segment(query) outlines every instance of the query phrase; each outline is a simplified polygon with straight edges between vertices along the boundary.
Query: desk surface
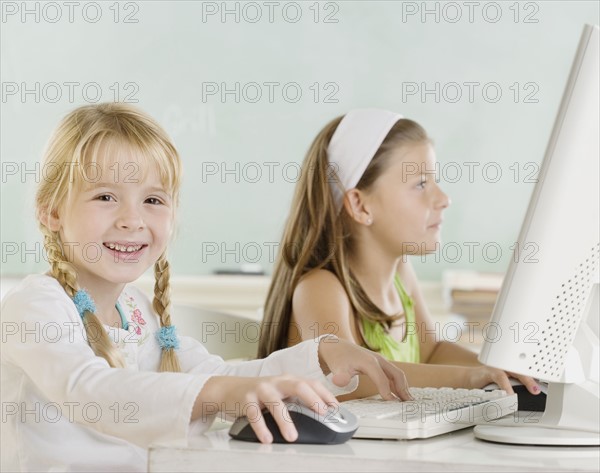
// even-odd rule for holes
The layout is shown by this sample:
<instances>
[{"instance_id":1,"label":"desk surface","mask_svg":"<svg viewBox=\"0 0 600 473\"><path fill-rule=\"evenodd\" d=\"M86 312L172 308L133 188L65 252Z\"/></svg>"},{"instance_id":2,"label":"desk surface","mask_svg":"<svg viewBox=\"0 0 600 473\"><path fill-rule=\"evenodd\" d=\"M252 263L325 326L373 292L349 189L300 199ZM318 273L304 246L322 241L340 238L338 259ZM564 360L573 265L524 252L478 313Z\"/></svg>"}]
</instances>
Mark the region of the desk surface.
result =
<instances>
[{"instance_id":1,"label":"desk surface","mask_svg":"<svg viewBox=\"0 0 600 473\"><path fill-rule=\"evenodd\" d=\"M230 438L227 429L210 431L207 435L192 439L188 448L156 447L149 449L149 472L170 471L241 471L245 472L266 471L344 471L377 472L394 471L443 471L447 472L468 471L494 471L503 472L526 471L538 472L569 471L600 471L599 449L595 447L536 447L493 444L475 439L472 428L424 440L394 441L353 439L344 444L331 446L278 444L264 445L237 441Z\"/></svg>"}]
</instances>

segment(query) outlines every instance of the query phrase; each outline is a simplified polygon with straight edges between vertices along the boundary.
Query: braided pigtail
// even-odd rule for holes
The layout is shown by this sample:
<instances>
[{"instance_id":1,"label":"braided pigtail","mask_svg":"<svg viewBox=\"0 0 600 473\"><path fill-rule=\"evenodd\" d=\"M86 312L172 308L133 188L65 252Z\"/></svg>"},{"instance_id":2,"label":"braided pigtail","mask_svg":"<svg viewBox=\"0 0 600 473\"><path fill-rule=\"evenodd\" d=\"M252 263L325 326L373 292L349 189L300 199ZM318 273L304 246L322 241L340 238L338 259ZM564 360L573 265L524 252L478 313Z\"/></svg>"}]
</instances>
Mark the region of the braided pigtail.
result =
<instances>
[{"instance_id":1,"label":"braided pigtail","mask_svg":"<svg viewBox=\"0 0 600 473\"><path fill-rule=\"evenodd\" d=\"M77 274L74 266L65 259L60 238L57 232L50 231L45 225L39 225L44 237L44 245L50 265L50 273L59 283L68 295L73 299L77 306L85 328L88 342L96 355L105 358L111 367L124 367L124 361L118 349L112 341L95 313L95 307L87 292L77 289Z\"/></svg>"},{"instance_id":2,"label":"braided pigtail","mask_svg":"<svg viewBox=\"0 0 600 473\"><path fill-rule=\"evenodd\" d=\"M175 350L179 348L179 340L176 333L176 328L171 323L170 307L171 303L170 298L170 265L164 252L154 265L155 280L153 306L160 319L161 328L157 335L157 338L162 351L160 367L159 371L166 371L177 372L181 371L179 361Z\"/></svg>"}]
</instances>

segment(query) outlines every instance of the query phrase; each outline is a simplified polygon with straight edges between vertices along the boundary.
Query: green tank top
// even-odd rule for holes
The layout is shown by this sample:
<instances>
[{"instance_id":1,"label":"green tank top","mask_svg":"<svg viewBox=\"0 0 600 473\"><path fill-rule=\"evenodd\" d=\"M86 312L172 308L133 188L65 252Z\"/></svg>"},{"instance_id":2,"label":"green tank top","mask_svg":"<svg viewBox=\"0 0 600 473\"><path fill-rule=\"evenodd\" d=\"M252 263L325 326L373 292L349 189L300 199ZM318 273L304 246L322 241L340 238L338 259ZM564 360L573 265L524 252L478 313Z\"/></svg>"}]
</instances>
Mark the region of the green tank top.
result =
<instances>
[{"instance_id":1,"label":"green tank top","mask_svg":"<svg viewBox=\"0 0 600 473\"><path fill-rule=\"evenodd\" d=\"M403 287L398 275L395 278L395 286L398 291L405 314L405 328L408 332L404 340L400 342L394 339L390 334L386 332L382 324L365 319L362 320L363 338L372 349L379 351L380 354L391 361L420 363L420 353L418 335L416 328L414 305L412 300Z\"/></svg>"}]
</instances>

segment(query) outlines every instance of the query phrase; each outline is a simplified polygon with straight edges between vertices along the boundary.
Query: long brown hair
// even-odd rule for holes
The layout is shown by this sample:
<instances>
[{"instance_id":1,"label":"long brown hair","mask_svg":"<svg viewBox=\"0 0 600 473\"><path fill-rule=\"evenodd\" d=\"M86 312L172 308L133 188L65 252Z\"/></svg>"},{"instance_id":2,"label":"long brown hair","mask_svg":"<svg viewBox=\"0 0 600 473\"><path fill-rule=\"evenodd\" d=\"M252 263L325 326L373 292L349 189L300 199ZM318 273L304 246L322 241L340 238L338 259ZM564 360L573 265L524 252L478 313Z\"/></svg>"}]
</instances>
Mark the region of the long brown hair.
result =
<instances>
[{"instance_id":1,"label":"long brown hair","mask_svg":"<svg viewBox=\"0 0 600 473\"><path fill-rule=\"evenodd\" d=\"M125 145L140 153L150 164L156 166L163 184L177 206L181 176L181 164L179 156L167 133L150 117L135 107L117 102L84 106L74 110L63 119L54 132L45 150L43 164L45 170L51 171L51 178L41 179L36 196L36 210L40 229L44 237L44 244L50 266L50 273L61 285L69 296L73 297L80 288L77 283L77 268L66 258L59 232L52 231L45 223L47 216L56 213L61 206L67 205L72 192L86 180L85 170L103 158L97 153L104 143L111 147ZM97 315L87 310L82 317L89 344L97 356L105 358L111 367L124 367L124 361L119 351L108 335ZM155 283L153 306L160 318L161 326L170 326L170 267L164 252L154 265ZM180 371L178 359L173 349L162 349L160 371Z\"/></svg>"},{"instance_id":2,"label":"long brown hair","mask_svg":"<svg viewBox=\"0 0 600 473\"><path fill-rule=\"evenodd\" d=\"M343 117L337 117L323 128L310 146L302 167L302 173L296 188L289 216L285 226L266 301L257 356L262 358L275 351L286 347L292 312L292 297L301 277L313 269L325 269L336 275L348 296L354 313L359 317L387 325L394 317L384 314L370 299L350 271L347 256L352 250L351 218L345 210L338 211L330 185L340 185L335 170L328 161L327 148L336 129ZM430 142L428 135L419 124L409 119L399 119L391 129L380 147L371 160L357 185L357 189L368 190L387 167L391 150L408 143Z\"/></svg>"}]
</instances>

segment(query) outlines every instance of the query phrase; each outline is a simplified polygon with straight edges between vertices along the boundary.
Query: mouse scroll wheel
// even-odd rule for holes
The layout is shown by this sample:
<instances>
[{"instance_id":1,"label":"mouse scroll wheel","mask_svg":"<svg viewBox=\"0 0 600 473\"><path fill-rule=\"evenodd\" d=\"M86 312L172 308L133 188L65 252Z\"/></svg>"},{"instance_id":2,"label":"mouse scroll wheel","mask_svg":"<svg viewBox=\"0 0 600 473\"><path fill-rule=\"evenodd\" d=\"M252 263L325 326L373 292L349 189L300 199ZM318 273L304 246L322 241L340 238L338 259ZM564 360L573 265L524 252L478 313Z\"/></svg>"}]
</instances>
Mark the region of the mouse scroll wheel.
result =
<instances>
[{"instance_id":1,"label":"mouse scroll wheel","mask_svg":"<svg viewBox=\"0 0 600 473\"><path fill-rule=\"evenodd\" d=\"M347 424L348 423L339 410L338 410L334 408L329 408L325 417L325 419L330 420L328 421L332 422Z\"/></svg>"}]
</instances>

